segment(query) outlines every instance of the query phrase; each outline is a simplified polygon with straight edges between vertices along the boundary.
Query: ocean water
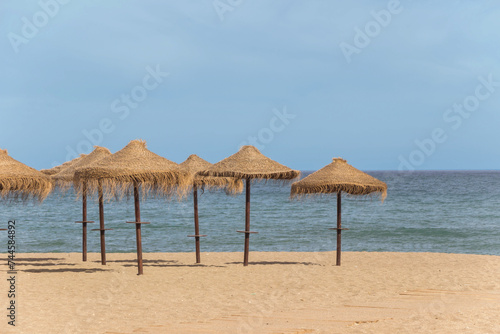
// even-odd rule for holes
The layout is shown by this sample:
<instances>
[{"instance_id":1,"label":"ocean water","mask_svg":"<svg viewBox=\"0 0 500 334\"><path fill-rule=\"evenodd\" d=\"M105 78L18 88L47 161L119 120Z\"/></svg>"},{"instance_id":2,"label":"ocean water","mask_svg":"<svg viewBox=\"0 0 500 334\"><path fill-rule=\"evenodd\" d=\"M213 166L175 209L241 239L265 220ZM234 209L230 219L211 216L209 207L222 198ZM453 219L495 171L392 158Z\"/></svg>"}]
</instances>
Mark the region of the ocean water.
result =
<instances>
[{"instance_id":1,"label":"ocean water","mask_svg":"<svg viewBox=\"0 0 500 334\"><path fill-rule=\"evenodd\" d=\"M500 171L433 171L411 172L376 171L367 173L388 183L388 196L383 204L378 198L364 197L343 197L342 214L343 226L350 229L343 233L342 246L345 251L433 252L500 255ZM250 237L250 251L330 251L335 249L336 233L328 228L336 226L336 195L328 195L299 200L289 200L290 185L271 183L253 183L251 205L251 230L260 232ZM72 191L65 194L55 191L42 203L0 202L0 228L5 228L9 220L16 220L16 252L81 252L81 224L73 223L81 219L81 200L76 200ZM152 224L142 226L143 252L194 252L194 240L186 236L194 233L192 195L182 201L147 198L141 202L141 219ZM206 192L199 195L200 233L209 235L201 240L201 252L243 252L244 235L235 231L244 229L245 195L228 196L223 192ZM134 204L132 199L105 203L106 228L114 229L106 232L106 252L135 252L135 226L124 222L134 220ZM95 220L96 224L89 224L88 252L100 252L99 232L89 230L98 227L98 207L96 202L89 199L88 220ZM7 249L7 234L4 230L0 235L0 249Z\"/></svg>"}]
</instances>

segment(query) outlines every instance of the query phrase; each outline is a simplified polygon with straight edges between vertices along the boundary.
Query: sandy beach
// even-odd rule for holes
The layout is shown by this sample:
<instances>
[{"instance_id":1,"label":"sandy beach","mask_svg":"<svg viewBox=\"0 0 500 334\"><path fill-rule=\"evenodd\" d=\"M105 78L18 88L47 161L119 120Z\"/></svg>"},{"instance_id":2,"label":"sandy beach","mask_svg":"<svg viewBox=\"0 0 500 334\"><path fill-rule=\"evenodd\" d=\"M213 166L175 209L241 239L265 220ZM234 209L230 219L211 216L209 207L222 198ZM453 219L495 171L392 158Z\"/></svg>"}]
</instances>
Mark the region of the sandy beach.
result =
<instances>
[{"instance_id":1,"label":"sandy beach","mask_svg":"<svg viewBox=\"0 0 500 334\"><path fill-rule=\"evenodd\" d=\"M418 253L379 253L345 252L342 267L334 266L335 252L307 253L272 253L252 252L249 267L241 266L242 253L202 253L202 265L195 265L194 253L145 253L144 276L138 276L134 254L108 254L108 265L101 266L99 253L89 253L89 262L83 263L79 253L16 254L16 328L7 325L8 319L4 314L0 327L1 333L283 333L500 333L500 256ZM0 285L2 309L7 313L9 284L5 257L3 258Z\"/></svg>"}]
</instances>

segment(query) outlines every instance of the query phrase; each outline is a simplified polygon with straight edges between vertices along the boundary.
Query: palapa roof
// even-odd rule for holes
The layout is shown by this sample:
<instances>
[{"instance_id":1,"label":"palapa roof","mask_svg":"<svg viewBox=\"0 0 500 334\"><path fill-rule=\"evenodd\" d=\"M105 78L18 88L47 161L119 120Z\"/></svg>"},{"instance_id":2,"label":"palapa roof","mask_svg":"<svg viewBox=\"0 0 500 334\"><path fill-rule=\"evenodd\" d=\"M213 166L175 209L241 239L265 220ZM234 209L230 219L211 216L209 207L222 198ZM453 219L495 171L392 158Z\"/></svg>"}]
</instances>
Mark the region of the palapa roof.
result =
<instances>
[{"instance_id":1,"label":"palapa roof","mask_svg":"<svg viewBox=\"0 0 500 334\"><path fill-rule=\"evenodd\" d=\"M196 155L192 154L183 162L179 166L187 170L194 178L193 185L202 188L225 188L228 193L234 194L241 193L244 187L243 183L240 179L236 179L231 177L218 177L195 175L199 172L208 169L214 165Z\"/></svg>"},{"instance_id":2,"label":"palapa roof","mask_svg":"<svg viewBox=\"0 0 500 334\"><path fill-rule=\"evenodd\" d=\"M86 156L86 154L81 154L80 156L72 160L65 162L62 164L49 169L43 169L39 171L50 176L58 173L64 169L79 161L82 158Z\"/></svg>"},{"instance_id":3,"label":"palapa roof","mask_svg":"<svg viewBox=\"0 0 500 334\"><path fill-rule=\"evenodd\" d=\"M256 147L248 145L249 146L243 146L238 152L223 160L215 164L210 168L200 172L198 174L205 176L211 176L234 177L240 179L263 179L286 180L294 179L300 176L300 172L289 168L263 155Z\"/></svg>"},{"instance_id":4,"label":"palapa roof","mask_svg":"<svg viewBox=\"0 0 500 334\"><path fill-rule=\"evenodd\" d=\"M53 188L53 184L48 176L16 160L9 156L7 150L0 149L0 198L4 199L9 197L14 198L21 198L23 201L29 199L30 197L35 198L41 201L46 198Z\"/></svg>"},{"instance_id":5,"label":"palapa roof","mask_svg":"<svg viewBox=\"0 0 500 334\"><path fill-rule=\"evenodd\" d=\"M73 182L74 175L77 168L85 167L90 165L112 154L106 147L95 146L93 151L91 153L80 158L77 161L73 160L74 162L67 167L62 169L60 172L51 176L53 180L55 180L57 186L64 188L68 188Z\"/></svg>"},{"instance_id":6,"label":"palapa roof","mask_svg":"<svg viewBox=\"0 0 500 334\"><path fill-rule=\"evenodd\" d=\"M119 151L92 164L86 167L77 168L75 172L74 181L75 188L80 189L80 185L82 181L87 181L88 189L91 193L97 191L98 183L100 179L107 196L122 195L132 189L134 181L140 183L144 191L143 194L152 191L156 194L163 195L171 195L176 192L181 196L185 195L192 185L192 176L177 164L152 152L147 149L145 141L139 140L132 140L129 144Z\"/></svg>"},{"instance_id":7,"label":"palapa roof","mask_svg":"<svg viewBox=\"0 0 500 334\"><path fill-rule=\"evenodd\" d=\"M351 166L343 158L334 158L332 163L313 173L301 180L292 184L291 193L291 197L313 194L323 194L336 193L340 191L353 195L366 195L379 192L383 201L387 194L387 184Z\"/></svg>"}]
</instances>

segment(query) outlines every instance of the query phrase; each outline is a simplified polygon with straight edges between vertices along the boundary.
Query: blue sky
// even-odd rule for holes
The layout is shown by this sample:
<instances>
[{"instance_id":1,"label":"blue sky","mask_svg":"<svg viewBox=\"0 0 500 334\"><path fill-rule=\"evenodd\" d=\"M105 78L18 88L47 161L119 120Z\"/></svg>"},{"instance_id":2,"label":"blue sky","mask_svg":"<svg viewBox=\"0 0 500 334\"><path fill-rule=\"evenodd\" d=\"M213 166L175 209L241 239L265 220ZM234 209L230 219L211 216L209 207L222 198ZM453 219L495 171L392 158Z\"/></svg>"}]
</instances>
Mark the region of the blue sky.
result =
<instances>
[{"instance_id":1,"label":"blue sky","mask_svg":"<svg viewBox=\"0 0 500 334\"><path fill-rule=\"evenodd\" d=\"M433 1L239 0L101 1L51 0L31 1L3 0L0 4L0 125L0 148L6 148L14 158L38 169L47 168L87 151L95 143L116 152L133 139L144 138L153 152L180 163L194 152L213 163L232 154L244 143L254 143L268 156L295 169L317 170L339 155L356 167L365 170L432 169L500 169L500 4L496 1Z\"/></svg>"}]
</instances>

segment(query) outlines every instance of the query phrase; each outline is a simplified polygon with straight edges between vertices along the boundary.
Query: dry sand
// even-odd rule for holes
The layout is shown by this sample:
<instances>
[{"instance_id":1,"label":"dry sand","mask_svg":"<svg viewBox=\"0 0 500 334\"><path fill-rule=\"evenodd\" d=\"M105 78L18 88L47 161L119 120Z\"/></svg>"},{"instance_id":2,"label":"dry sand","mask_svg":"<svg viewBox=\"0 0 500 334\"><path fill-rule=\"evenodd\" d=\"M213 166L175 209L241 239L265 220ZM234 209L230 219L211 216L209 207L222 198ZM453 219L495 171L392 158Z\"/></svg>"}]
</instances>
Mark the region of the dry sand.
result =
<instances>
[{"instance_id":1,"label":"dry sand","mask_svg":"<svg viewBox=\"0 0 500 334\"><path fill-rule=\"evenodd\" d=\"M164 253L144 254L145 264L143 276L138 276L134 254L108 254L108 265L102 266L99 261L100 255L92 252L87 263L82 263L80 253L17 254L16 297L16 328L7 325L8 289L6 259L1 263L0 304L4 314L0 324L0 333L259 333L500 333L500 256L490 256L420 253L372 253L344 252L342 267L334 266L335 252L309 253L264 253L252 252L250 256L250 266L242 267L242 253L202 253L202 265L194 265L194 253Z\"/></svg>"}]
</instances>

